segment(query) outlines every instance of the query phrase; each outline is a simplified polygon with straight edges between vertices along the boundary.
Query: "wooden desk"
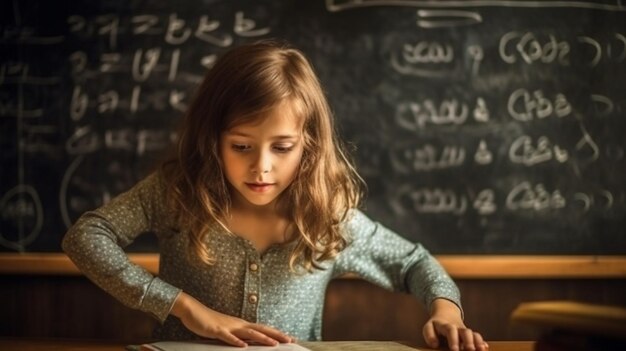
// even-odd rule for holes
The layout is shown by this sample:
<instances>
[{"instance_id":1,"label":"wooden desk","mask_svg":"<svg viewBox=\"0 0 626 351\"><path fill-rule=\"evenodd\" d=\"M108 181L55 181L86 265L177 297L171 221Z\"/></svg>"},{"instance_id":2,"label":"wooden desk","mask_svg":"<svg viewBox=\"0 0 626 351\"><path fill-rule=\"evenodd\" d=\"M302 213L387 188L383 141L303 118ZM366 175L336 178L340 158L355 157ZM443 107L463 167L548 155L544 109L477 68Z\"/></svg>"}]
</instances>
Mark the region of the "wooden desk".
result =
<instances>
[{"instance_id":1,"label":"wooden desk","mask_svg":"<svg viewBox=\"0 0 626 351\"><path fill-rule=\"evenodd\" d=\"M61 340L37 340L0 338L0 350L5 351L121 351L125 350L126 344L104 341ZM495 341L489 343L490 346L489 351L532 351L534 342L524 341L517 342L513 341ZM314 351L327 351L340 349L340 346L345 345L346 342L301 342L302 345ZM364 342L355 341L351 343L350 351L358 351L357 345ZM433 349L417 348L416 350L431 350ZM238 350L236 347L232 350Z\"/></svg>"}]
</instances>

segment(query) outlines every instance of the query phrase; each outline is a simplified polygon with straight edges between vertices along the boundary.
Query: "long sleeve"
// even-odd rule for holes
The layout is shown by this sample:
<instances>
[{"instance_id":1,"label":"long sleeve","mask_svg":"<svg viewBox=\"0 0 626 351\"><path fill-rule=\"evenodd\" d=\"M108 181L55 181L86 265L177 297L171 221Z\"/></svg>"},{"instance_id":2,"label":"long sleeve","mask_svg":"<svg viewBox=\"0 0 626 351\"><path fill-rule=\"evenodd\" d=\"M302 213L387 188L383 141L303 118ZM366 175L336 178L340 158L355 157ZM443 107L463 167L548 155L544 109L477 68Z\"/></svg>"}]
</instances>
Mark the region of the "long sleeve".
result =
<instances>
[{"instance_id":1,"label":"long sleeve","mask_svg":"<svg viewBox=\"0 0 626 351\"><path fill-rule=\"evenodd\" d=\"M415 296L429 309L433 300L437 298L446 298L461 307L459 290L443 268L421 244L410 242L379 223L373 221L359 211L354 210L351 217L344 225L345 233L349 241L348 247L338 256L334 269L333 275L338 276L347 273L354 273L366 280L390 290L409 293Z\"/></svg>"},{"instance_id":2,"label":"long sleeve","mask_svg":"<svg viewBox=\"0 0 626 351\"><path fill-rule=\"evenodd\" d=\"M82 272L95 283L127 306L147 312L162 322L165 320L180 290L156 277L141 267L130 262L123 249L141 234L155 229L164 214L163 189L155 173L140 182L128 191L116 197L112 201L96 210L85 213L67 232L62 243L63 249Z\"/></svg>"}]
</instances>

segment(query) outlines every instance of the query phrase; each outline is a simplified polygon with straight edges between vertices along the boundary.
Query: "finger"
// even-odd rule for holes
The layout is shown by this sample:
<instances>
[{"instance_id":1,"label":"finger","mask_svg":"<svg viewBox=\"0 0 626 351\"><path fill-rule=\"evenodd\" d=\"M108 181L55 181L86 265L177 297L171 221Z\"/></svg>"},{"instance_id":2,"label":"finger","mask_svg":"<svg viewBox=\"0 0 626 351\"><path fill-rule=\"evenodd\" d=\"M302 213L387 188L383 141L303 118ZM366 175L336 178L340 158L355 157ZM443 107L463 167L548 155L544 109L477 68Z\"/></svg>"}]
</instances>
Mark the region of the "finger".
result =
<instances>
[{"instance_id":1,"label":"finger","mask_svg":"<svg viewBox=\"0 0 626 351\"><path fill-rule=\"evenodd\" d=\"M459 329L458 332L461 342L461 349L466 350L473 351L477 348L476 347L474 343L474 334L472 330L468 328L464 328L466 329Z\"/></svg>"},{"instance_id":2,"label":"finger","mask_svg":"<svg viewBox=\"0 0 626 351\"><path fill-rule=\"evenodd\" d=\"M274 339L269 337L263 333L253 329L246 329L239 332L244 335L240 335L238 334L241 338L255 342L264 345L270 346L274 346L278 345L278 341Z\"/></svg>"},{"instance_id":3,"label":"finger","mask_svg":"<svg viewBox=\"0 0 626 351\"><path fill-rule=\"evenodd\" d=\"M247 343L242 340L238 337L231 333L226 331L223 332L217 335L218 339L219 339L230 345L240 347L248 347Z\"/></svg>"},{"instance_id":4,"label":"finger","mask_svg":"<svg viewBox=\"0 0 626 351\"><path fill-rule=\"evenodd\" d=\"M476 346L477 350L481 351L485 351L487 350L489 346L488 345L484 340L481 334L476 332L474 332L474 343Z\"/></svg>"},{"instance_id":5,"label":"finger","mask_svg":"<svg viewBox=\"0 0 626 351\"><path fill-rule=\"evenodd\" d=\"M452 351L459 351L459 344L458 329L454 325L448 324L443 325L436 322L435 328L438 333L446 338L448 344L448 348Z\"/></svg>"},{"instance_id":6,"label":"finger","mask_svg":"<svg viewBox=\"0 0 626 351\"><path fill-rule=\"evenodd\" d=\"M434 326L432 322L429 322L424 325L423 330L423 335L424 339L430 348L438 348L439 346L439 341L437 336L435 330Z\"/></svg>"},{"instance_id":7,"label":"finger","mask_svg":"<svg viewBox=\"0 0 626 351\"><path fill-rule=\"evenodd\" d=\"M252 328L272 338L281 343L286 343L295 342L295 338L293 338L278 330L269 326L260 324L253 324Z\"/></svg>"}]
</instances>

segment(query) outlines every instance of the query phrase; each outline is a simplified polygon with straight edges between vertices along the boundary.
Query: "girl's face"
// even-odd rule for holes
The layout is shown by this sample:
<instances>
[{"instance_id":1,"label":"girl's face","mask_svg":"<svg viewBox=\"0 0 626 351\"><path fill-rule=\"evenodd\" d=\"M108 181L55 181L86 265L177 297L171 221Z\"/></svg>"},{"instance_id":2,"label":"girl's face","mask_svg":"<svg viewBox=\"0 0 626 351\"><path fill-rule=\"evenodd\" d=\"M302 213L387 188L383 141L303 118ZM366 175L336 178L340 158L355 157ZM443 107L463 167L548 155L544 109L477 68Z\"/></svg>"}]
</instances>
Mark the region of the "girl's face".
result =
<instances>
[{"instance_id":1,"label":"girl's face","mask_svg":"<svg viewBox=\"0 0 626 351\"><path fill-rule=\"evenodd\" d=\"M283 103L273 109L266 115L253 122L241 124L223 132L220 139L220 153L225 175L233 190L232 198L234 207L248 206L252 205L262 207L274 205L278 197L293 181L298 171L303 153L302 128L299 118L295 116L289 103Z\"/></svg>"}]
</instances>

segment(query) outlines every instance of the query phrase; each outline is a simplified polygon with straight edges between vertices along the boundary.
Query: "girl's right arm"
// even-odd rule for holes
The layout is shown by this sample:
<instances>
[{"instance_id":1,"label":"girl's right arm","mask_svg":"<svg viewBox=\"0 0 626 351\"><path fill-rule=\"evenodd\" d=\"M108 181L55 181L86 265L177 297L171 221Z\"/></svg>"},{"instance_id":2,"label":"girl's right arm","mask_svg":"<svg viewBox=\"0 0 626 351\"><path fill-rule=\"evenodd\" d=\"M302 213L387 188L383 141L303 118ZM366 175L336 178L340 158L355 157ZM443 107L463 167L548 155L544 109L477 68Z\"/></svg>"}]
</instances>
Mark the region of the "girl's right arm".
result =
<instances>
[{"instance_id":1,"label":"girl's right arm","mask_svg":"<svg viewBox=\"0 0 626 351\"><path fill-rule=\"evenodd\" d=\"M164 213L164 191L157 174L152 174L128 191L116 197L109 203L95 210L86 213L69 229L62 242L63 249L79 269L91 280L125 305L151 314L161 322L165 320L180 290L168 283L151 274L143 268L130 262L122 248L129 244L139 235L156 228Z\"/></svg>"},{"instance_id":2,"label":"girl's right arm","mask_svg":"<svg viewBox=\"0 0 626 351\"><path fill-rule=\"evenodd\" d=\"M130 243L142 233L168 226L168 212L165 208L164 187L158 175L153 174L140 182L128 191L116 197L110 202L96 210L85 213L69 230L62 241L62 247L78 268L90 279L125 305L151 314L162 323L170 313L178 317L187 328L196 334L205 337L216 338L236 346L245 346L244 339L267 345L274 345L278 342L291 342L292 339L276 329L253 323L212 310L180 289L154 276L143 268L130 262L122 248Z\"/></svg>"},{"instance_id":3,"label":"girl's right arm","mask_svg":"<svg viewBox=\"0 0 626 351\"><path fill-rule=\"evenodd\" d=\"M186 328L203 337L218 339L234 346L245 347L247 346L246 340L265 345L276 346L278 342L287 343L294 342L294 339L275 329L261 324L251 323L239 318L220 313L207 307L191 296L183 292L178 297L175 302L171 312L174 316L178 317Z\"/></svg>"}]
</instances>

